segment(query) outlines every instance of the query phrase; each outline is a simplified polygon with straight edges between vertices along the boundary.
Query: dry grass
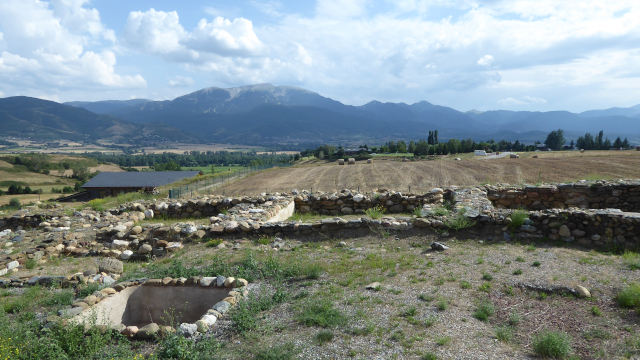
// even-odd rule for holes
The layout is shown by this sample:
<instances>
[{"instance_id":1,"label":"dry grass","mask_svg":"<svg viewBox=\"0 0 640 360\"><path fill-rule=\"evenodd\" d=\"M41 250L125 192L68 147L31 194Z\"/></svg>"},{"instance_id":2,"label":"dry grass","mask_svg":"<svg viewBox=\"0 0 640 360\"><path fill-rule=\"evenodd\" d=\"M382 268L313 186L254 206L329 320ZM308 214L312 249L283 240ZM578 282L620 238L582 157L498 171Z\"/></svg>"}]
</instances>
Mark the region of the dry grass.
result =
<instances>
[{"instance_id":1,"label":"dry grass","mask_svg":"<svg viewBox=\"0 0 640 360\"><path fill-rule=\"evenodd\" d=\"M440 160L405 162L386 160L378 160L371 164L359 162L355 165L340 166L334 163L329 164L311 161L296 167L266 171L226 185L217 191L225 190L227 194L250 195L266 191L289 191L294 188L299 189L330 191L348 188L370 191L383 187L407 192L410 185L413 191L429 190L434 187L475 185L485 183L534 184L540 182L563 182L599 178L613 179L624 178L640 178L640 151L612 152L589 152L581 157L579 152L557 152L557 158L545 153L538 158L503 159L450 161Z\"/></svg>"}]
</instances>

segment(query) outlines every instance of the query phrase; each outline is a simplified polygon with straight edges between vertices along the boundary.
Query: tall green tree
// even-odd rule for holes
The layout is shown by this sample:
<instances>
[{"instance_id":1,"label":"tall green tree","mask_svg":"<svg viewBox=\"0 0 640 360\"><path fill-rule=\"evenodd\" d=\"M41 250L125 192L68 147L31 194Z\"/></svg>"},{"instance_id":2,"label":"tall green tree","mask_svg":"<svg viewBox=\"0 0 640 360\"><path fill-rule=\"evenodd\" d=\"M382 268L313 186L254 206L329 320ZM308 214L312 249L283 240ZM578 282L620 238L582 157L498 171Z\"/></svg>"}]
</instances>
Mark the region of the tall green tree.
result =
<instances>
[{"instance_id":1,"label":"tall green tree","mask_svg":"<svg viewBox=\"0 0 640 360\"><path fill-rule=\"evenodd\" d=\"M561 150L566 141L564 137L564 132L561 128L550 133L549 133L545 142L545 143L547 147L553 150Z\"/></svg>"}]
</instances>

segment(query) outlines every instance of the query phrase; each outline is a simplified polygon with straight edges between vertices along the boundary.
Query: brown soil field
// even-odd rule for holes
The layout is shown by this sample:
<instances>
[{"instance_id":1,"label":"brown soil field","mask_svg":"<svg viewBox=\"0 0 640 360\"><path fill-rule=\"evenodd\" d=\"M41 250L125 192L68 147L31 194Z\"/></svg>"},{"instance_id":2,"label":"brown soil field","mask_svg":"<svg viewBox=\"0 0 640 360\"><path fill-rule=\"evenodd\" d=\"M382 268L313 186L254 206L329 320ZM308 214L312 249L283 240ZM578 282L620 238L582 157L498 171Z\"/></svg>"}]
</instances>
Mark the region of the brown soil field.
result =
<instances>
[{"instance_id":1,"label":"brown soil field","mask_svg":"<svg viewBox=\"0 0 640 360\"><path fill-rule=\"evenodd\" d=\"M564 182L584 179L591 180L599 179L640 178L640 152L627 152L618 156L611 155L603 156L542 156L538 158L503 159L450 161L442 160L406 162L386 160L372 163L359 162L355 165L340 166L335 163L312 166L302 166L264 171L221 187L216 191L232 195L250 195L263 192L288 191L293 189L304 190L338 191L346 188L367 191L383 188L407 191L411 185L411 192L428 191L435 187L476 185L486 183L533 184L541 182Z\"/></svg>"}]
</instances>

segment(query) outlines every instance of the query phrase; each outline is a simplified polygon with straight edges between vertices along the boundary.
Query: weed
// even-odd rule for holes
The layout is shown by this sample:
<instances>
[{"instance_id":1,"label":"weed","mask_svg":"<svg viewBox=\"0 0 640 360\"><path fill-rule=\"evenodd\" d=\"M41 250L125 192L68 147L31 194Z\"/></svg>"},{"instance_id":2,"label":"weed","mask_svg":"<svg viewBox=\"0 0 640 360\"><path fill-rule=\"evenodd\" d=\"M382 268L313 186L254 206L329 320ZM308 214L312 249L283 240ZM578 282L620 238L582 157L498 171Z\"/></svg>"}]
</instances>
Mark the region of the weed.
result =
<instances>
[{"instance_id":1,"label":"weed","mask_svg":"<svg viewBox=\"0 0 640 360\"><path fill-rule=\"evenodd\" d=\"M521 269L517 269L513 271L513 275L521 275L523 272L523 270Z\"/></svg>"},{"instance_id":2,"label":"weed","mask_svg":"<svg viewBox=\"0 0 640 360\"><path fill-rule=\"evenodd\" d=\"M414 306L410 306L409 308L403 309L399 315L402 317L412 317L416 315L417 311L416 307Z\"/></svg>"},{"instance_id":3,"label":"weed","mask_svg":"<svg viewBox=\"0 0 640 360\"><path fill-rule=\"evenodd\" d=\"M305 325L310 326L330 327L344 325L348 320L346 316L342 314L339 310L335 309L332 302L326 299L307 302L300 313L297 316L297 320Z\"/></svg>"},{"instance_id":4,"label":"weed","mask_svg":"<svg viewBox=\"0 0 640 360\"><path fill-rule=\"evenodd\" d=\"M510 260L506 260L508 261L505 261L505 265L508 265L512 263Z\"/></svg>"},{"instance_id":5,"label":"weed","mask_svg":"<svg viewBox=\"0 0 640 360\"><path fill-rule=\"evenodd\" d=\"M271 295L265 291L259 292L252 292L247 299L238 303L231 313L230 319L231 319L235 328L241 335L257 328L258 324L257 315L261 312L272 308L286 301L286 293L281 289L277 289Z\"/></svg>"},{"instance_id":6,"label":"weed","mask_svg":"<svg viewBox=\"0 0 640 360\"><path fill-rule=\"evenodd\" d=\"M446 299L442 298L440 298L437 302L436 306L439 310L443 311L447 310L448 307L448 303Z\"/></svg>"},{"instance_id":7,"label":"weed","mask_svg":"<svg viewBox=\"0 0 640 360\"><path fill-rule=\"evenodd\" d=\"M207 240L206 245L208 247L215 247L223 243L223 240L221 239L212 239L208 241Z\"/></svg>"},{"instance_id":8,"label":"weed","mask_svg":"<svg viewBox=\"0 0 640 360\"><path fill-rule=\"evenodd\" d=\"M482 279L488 281L492 281L493 279L492 275L491 275L487 273L485 273L484 275L483 273Z\"/></svg>"},{"instance_id":9,"label":"weed","mask_svg":"<svg viewBox=\"0 0 640 360\"><path fill-rule=\"evenodd\" d=\"M614 338L613 334L605 330L595 329L583 333L583 337L587 340L598 339L605 340L609 340Z\"/></svg>"},{"instance_id":10,"label":"weed","mask_svg":"<svg viewBox=\"0 0 640 360\"><path fill-rule=\"evenodd\" d=\"M310 213L301 213L296 211L288 220L291 221L307 222L311 220L313 217L314 216Z\"/></svg>"},{"instance_id":11,"label":"weed","mask_svg":"<svg viewBox=\"0 0 640 360\"><path fill-rule=\"evenodd\" d=\"M480 258L478 258L476 262L478 264L482 264L484 263L484 259Z\"/></svg>"},{"instance_id":12,"label":"weed","mask_svg":"<svg viewBox=\"0 0 640 360\"><path fill-rule=\"evenodd\" d=\"M432 214L436 216L445 216L449 214L450 212L447 208L443 207L436 207L432 210Z\"/></svg>"},{"instance_id":13,"label":"weed","mask_svg":"<svg viewBox=\"0 0 640 360\"><path fill-rule=\"evenodd\" d=\"M620 291L616 297L616 300L622 308L640 308L640 284L632 284Z\"/></svg>"},{"instance_id":14,"label":"weed","mask_svg":"<svg viewBox=\"0 0 640 360\"><path fill-rule=\"evenodd\" d=\"M323 330L316 334L315 338L316 342L320 345L323 345L333 340L334 336L333 332L327 330Z\"/></svg>"},{"instance_id":15,"label":"weed","mask_svg":"<svg viewBox=\"0 0 640 360\"><path fill-rule=\"evenodd\" d=\"M474 317L479 320L486 322L487 321L489 317L493 315L495 311L495 309L492 303L487 299L485 299L478 304L475 311L474 310L473 317Z\"/></svg>"},{"instance_id":16,"label":"weed","mask_svg":"<svg viewBox=\"0 0 640 360\"><path fill-rule=\"evenodd\" d=\"M513 311L509 316L508 321L509 325L513 326L517 326L520 322L522 319L522 318L517 312Z\"/></svg>"},{"instance_id":17,"label":"weed","mask_svg":"<svg viewBox=\"0 0 640 360\"><path fill-rule=\"evenodd\" d=\"M501 326L496 329L495 334L496 332L496 337L499 341L506 342L510 342L513 338L514 337L513 330L511 327L505 326Z\"/></svg>"},{"instance_id":18,"label":"weed","mask_svg":"<svg viewBox=\"0 0 640 360\"><path fill-rule=\"evenodd\" d=\"M525 250L529 252L532 252L536 250L536 249L535 245L531 244L532 245L528 245Z\"/></svg>"},{"instance_id":19,"label":"weed","mask_svg":"<svg viewBox=\"0 0 640 360\"><path fill-rule=\"evenodd\" d=\"M278 345L265 349L261 350L257 352L254 359L257 360L291 360L295 359L300 352L293 343L286 343L282 345Z\"/></svg>"},{"instance_id":20,"label":"weed","mask_svg":"<svg viewBox=\"0 0 640 360\"><path fill-rule=\"evenodd\" d=\"M445 279L442 277L438 277L434 282L435 285L443 285L445 283Z\"/></svg>"},{"instance_id":21,"label":"weed","mask_svg":"<svg viewBox=\"0 0 640 360\"><path fill-rule=\"evenodd\" d=\"M314 280L319 278L320 276L325 270L321 265L317 264L312 264L305 267L304 272L308 279L310 279Z\"/></svg>"},{"instance_id":22,"label":"weed","mask_svg":"<svg viewBox=\"0 0 640 360\"><path fill-rule=\"evenodd\" d=\"M259 236L255 241L259 244L263 245L267 245L271 242L271 238L267 236Z\"/></svg>"},{"instance_id":23,"label":"weed","mask_svg":"<svg viewBox=\"0 0 640 360\"><path fill-rule=\"evenodd\" d=\"M471 287L471 283L467 281L461 281L460 286L463 289L470 289Z\"/></svg>"},{"instance_id":24,"label":"weed","mask_svg":"<svg viewBox=\"0 0 640 360\"><path fill-rule=\"evenodd\" d=\"M602 315L602 311L596 306L592 306L590 309L591 314L595 316L600 316Z\"/></svg>"},{"instance_id":25,"label":"weed","mask_svg":"<svg viewBox=\"0 0 640 360\"><path fill-rule=\"evenodd\" d=\"M548 295L546 293L542 292L540 292L538 298L540 300L544 300L546 299Z\"/></svg>"},{"instance_id":26,"label":"weed","mask_svg":"<svg viewBox=\"0 0 640 360\"><path fill-rule=\"evenodd\" d=\"M636 270L640 269L640 255L636 253L628 251L625 251L625 252L622 256L624 264L628 266L631 270Z\"/></svg>"},{"instance_id":27,"label":"weed","mask_svg":"<svg viewBox=\"0 0 640 360\"><path fill-rule=\"evenodd\" d=\"M366 215L371 218L374 219L378 219L382 217L385 212L385 209L380 206L375 206L377 207L370 208L365 210Z\"/></svg>"},{"instance_id":28,"label":"weed","mask_svg":"<svg viewBox=\"0 0 640 360\"><path fill-rule=\"evenodd\" d=\"M516 258L517 263L518 262L524 262L526 261L523 257L519 256Z\"/></svg>"},{"instance_id":29,"label":"weed","mask_svg":"<svg viewBox=\"0 0 640 360\"><path fill-rule=\"evenodd\" d=\"M538 261L534 261L532 265L535 267L538 267L542 264Z\"/></svg>"},{"instance_id":30,"label":"weed","mask_svg":"<svg viewBox=\"0 0 640 360\"><path fill-rule=\"evenodd\" d=\"M525 210L516 210L515 212L511 214L511 223L509 224L509 228L513 231L515 232L520 226L524 225L529 216L528 212Z\"/></svg>"},{"instance_id":31,"label":"weed","mask_svg":"<svg viewBox=\"0 0 640 360\"><path fill-rule=\"evenodd\" d=\"M426 294L422 294L417 297L421 300L428 302L430 302L434 300L434 297Z\"/></svg>"},{"instance_id":32,"label":"weed","mask_svg":"<svg viewBox=\"0 0 640 360\"><path fill-rule=\"evenodd\" d=\"M444 336L440 337L437 337L436 340L436 344L440 346L442 346L446 345L451 342L452 339L451 336Z\"/></svg>"},{"instance_id":33,"label":"weed","mask_svg":"<svg viewBox=\"0 0 640 360\"><path fill-rule=\"evenodd\" d=\"M567 333L560 331L548 331L546 330L534 337L532 346L535 353L541 356L562 359L560 358L565 358L571 353L571 339Z\"/></svg>"},{"instance_id":34,"label":"weed","mask_svg":"<svg viewBox=\"0 0 640 360\"><path fill-rule=\"evenodd\" d=\"M438 360L438 357L434 354L430 352L426 352L428 353L424 353L421 357L421 360Z\"/></svg>"},{"instance_id":35,"label":"weed","mask_svg":"<svg viewBox=\"0 0 640 360\"><path fill-rule=\"evenodd\" d=\"M417 217L421 217L422 215L422 209L419 207L415 207L417 208L414 208L412 213Z\"/></svg>"},{"instance_id":36,"label":"weed","mask_svg":"<svg viewBox=\"0 0 640 360\"><path fill-rule=\"evenodd\" d=\"M33 259L28 259L25 263L24 265L27 269L31 270L35 268L37 266L37 262Z\"/></svg>"},{"instance_id":37,"label":"weed","mask_svg":"<svg viewBox=\"0 0 640 360\"><path fill-rule=\"evenodd\" d=\"M477 223L469 218L470 217L465 216L466 209L460 209L454 217L449 217L444 221L444 225L450 229L457 231L467 228L472 227Z\"/></svg>"},{"instance_id":38,"label":"weed","mask_svg":"<svg viewBox=\"0 0 640 360\"><path fill-rule=\"evenodd\" d=\"M90 200L87 204L89 207L95 211L104 211L104 205L106 204L106 200L104 199L93 199L95 200Z\"/></svg>"},{"instance_id":39,"label":"weed","mask_svg":"<svg viewBox=\"0 0 640 360\"><path fill-rule=\"evenodd\" d=\"M486 282L481 285L480 285L478 289L481 291L483 291L489 293L491 289L491 284L488 282Z\"/></svg>"},{"instance_id":40,"label":"weed","mask_svg":"<svg viewBox=\"0 0 640 360\"><path fill-rule=\"evenodd\" d=\"M438 319L437 315L434 314L429 316L424 320L424 326L426 327L430 327L434 325L437 321Z\"/></svg>"}]
</instances>

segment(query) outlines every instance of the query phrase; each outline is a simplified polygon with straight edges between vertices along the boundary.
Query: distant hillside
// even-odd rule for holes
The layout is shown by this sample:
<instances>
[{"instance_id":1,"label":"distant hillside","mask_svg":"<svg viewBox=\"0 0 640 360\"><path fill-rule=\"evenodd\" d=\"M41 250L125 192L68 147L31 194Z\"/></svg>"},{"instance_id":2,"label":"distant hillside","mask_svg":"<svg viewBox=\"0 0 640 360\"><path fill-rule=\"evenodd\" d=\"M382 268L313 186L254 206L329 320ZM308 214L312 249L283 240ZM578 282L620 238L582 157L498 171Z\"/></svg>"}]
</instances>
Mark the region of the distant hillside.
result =
<instances>
[{"instance_id":1,"label":"distant hillside","mask_svg":"<svg viewBox=\"0 0 640 360\"><path fill-rule=\"evenodd\" d=\"M0 98L0 126L3 135L8 136L54 139L82 140L87 139L128 139L157 137L178 140L194 140L193 136L164 124L136 124L108 115L99 115L84 109L30 97L19 96L17 97Z\"/></svg>"},{"instance_id":2,"label":"distant hillside","mask_svg":"<svg viewBox=\"0 0 640 360\"><path fill-rule=\"evenodd\" d=\"M100 114L105 114L117 109L124 107L141 104L151 101L146 99L133 99L131 100L111 100L92 102L84 102L80 101L68 102L62 104L66 105L83 108L95 113Z\"/></svg>"}]
</instances>

